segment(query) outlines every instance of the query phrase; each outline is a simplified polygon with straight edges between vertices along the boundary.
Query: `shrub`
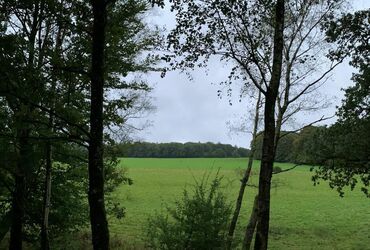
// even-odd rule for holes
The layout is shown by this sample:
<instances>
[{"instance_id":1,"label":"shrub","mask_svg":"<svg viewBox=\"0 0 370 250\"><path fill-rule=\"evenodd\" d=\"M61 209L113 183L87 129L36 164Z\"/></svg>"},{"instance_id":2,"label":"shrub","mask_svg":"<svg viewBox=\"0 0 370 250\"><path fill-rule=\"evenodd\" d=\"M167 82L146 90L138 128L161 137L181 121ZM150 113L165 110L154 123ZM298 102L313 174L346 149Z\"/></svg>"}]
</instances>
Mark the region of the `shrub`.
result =
<instances>
[{"instance_id":1,"label":"shrub","mask_svg":"<svg viewBox=\"0 0 370 250\"><path fill-rule=\"evenodd\" d=\"M227 238L227 231L229 220L231 213L231 206L226 200L225 195L221 192L220 187L221 178L217 175L208 186L208 178L202 178L201 182L196 182L193 192L191 194L185 189L183 193L182 199L176 202L173 208L166 207L167 213L158 213L148 220L147 233L148 246L155 249L224 249Z\"/></svg>"}]
</instances>

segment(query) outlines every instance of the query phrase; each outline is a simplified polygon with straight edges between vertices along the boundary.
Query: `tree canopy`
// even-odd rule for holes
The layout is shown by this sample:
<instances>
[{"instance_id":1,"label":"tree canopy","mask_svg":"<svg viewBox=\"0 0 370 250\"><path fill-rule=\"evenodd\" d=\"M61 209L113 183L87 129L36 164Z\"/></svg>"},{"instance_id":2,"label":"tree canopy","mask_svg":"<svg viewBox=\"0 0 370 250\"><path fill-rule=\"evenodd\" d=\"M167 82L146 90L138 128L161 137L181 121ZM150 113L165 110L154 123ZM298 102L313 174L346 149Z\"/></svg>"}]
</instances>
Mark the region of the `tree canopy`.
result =
<instances>
[{"instance_id":1,"label":"tree canopy","mask_svg":"<svg viewBox=\"0 0 370 250\"><path fill-rule=\"evenodd\" d=\"M332 60L340 60L344 57L350 57L350 65L358 69L358 73L354 73L352 77L354 85L345 90L345 97L337 112L339 118L337 122L327 130L319 134L319 139L315 153L316 163L320 165L315 171L314 181L319 182L320 179L327 180L332 188L336 188L342 196L344 193L344 187L349 186L353 189L356 185L360 185L362 191L370 198L368 188L370 181L370 115L370 46L369 42L370 38L369 20L370 16L370 9L344 15L337 19L330 20L327 24L327 40L336 44L337 48L331 51L329 55Z\"/></svg>"}]
</instances>

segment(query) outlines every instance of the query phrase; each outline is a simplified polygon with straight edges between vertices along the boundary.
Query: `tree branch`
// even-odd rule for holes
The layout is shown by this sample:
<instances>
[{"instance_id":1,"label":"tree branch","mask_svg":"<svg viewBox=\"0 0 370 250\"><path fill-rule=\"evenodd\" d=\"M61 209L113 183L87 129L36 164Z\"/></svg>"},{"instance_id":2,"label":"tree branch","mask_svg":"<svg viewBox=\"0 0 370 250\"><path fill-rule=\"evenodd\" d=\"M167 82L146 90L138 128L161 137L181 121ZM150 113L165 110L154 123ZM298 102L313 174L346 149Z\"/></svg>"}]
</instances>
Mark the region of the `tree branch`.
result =
<instances>
[{"instance_id":1,"label":"tree branch","mask_svg":"<svg viewBox=\"0 0 370 250\"><path fill-rule=\"evenodd\" d=\"M289 134L295 133L303 129L313 125L319 122L327 120L332 118L336 115L332 115L334 116L326 117L322 116L321 118L304 126L300 128L295 130L289 131L281 135L280 135L279 139L280 139L285 136Z\"/></svg>"},{"instance_id":2,"label":"tree branch","mask_svg":"<svg viewBox=\"0 0 370 250\"><path fill-rule=\"evenodd\" d=\"M297 164L293 166L293 167L286 169L276 172L271 173L273 174L278 174L290 171L296 168L297 167L303 165L301 164Z\"/></svg>"}]
</instances>

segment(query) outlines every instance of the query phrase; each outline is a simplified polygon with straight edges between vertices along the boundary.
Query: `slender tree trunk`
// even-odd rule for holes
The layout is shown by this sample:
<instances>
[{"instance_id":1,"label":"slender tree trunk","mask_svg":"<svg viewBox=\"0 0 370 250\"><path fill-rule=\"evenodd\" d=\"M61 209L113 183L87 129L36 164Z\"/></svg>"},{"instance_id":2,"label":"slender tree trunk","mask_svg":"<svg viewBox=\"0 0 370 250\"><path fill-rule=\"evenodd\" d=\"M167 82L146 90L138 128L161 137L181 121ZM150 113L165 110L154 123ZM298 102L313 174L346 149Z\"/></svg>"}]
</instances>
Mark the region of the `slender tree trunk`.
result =
<instances>
[{"instance_id":1,"label":"slender tree trunk","mask_svg":"<svg viewBox=\"0 0 370 250\"><path fill-rule=\"evenodd\" d=\"M49 219L51 195L52 177L53 149L52 145L49 141L46 145L46 152L45 157L46 161L45 168L45 173L44 196L43 219L41 227L41 250L50 250L49 233ZM52 78L51 88L50 89L51 94L50 98L51 102L50 108L54 113L55 107L55 94L57 82L57 77L54 75ZM55 51L59 58L60 57L61 51L61 47L63 38L62 35L63 31L61 30L64 29L60 26L56 35L56 40ZM54 117L50 112L49 117L49 122L48 126L51 134L54 132ZM60 72L57 69L53 70L53 74L57 74Z\"/></svg>"},{"instance_id":2,"label":"slender tree trunk","mask_svg":"<svg viewBox=\"0 0 370 250\"><path fill-rule=\"evenodd\" d=\"M49 226L49 213L50 209L51 189L51 182L52 160L52 146L50 142L48 142L46 146L46 154L45 175L45 182L44 197L43 218L41 230L41 249L44 250L48 250L50 249L49 240L49 232L48 234ZM51 124L52 122L52 118L50 118L51 120Z\"/></svg>"},{"instance_id":3,"label":"slender tree trunk","mask_svg":"<svg viewBox=\"0 0 370 250\"><path fill-rule=\"evenodd\" d=\"M278 143L280 139L281 129L282 125L283 115L284 114L282 110L279 110L276 121L275 136L275 149L274 149L276 153L277 149Z\"/></svg>"},{"instance_id":4,"label":"slender tree trunk","mask_svg":"<svg viewBox=\"0 0 370 250\"><path fill-rule=\"evenodd\" d=\"M251 215L250 216L249 222L247 226L243 242L242 250L249 250L251 246L251 241L252 243L253 236L256 226L257 222L258 204L258 195L256 195L254 201Z\"/></svg>"},{"instance_id":5,"label":"slender tree trunk","mask_svg":"<svg viewBox=\"0 0 370 250\"><path fill-rule=\"evenodd\" d=\"M233 215L229 228L228 236L228 240L227 249L231 249L232 242L235 230L239 215L246 186L248 182L250 175L253 163L255 151L256 150L255 145L256 138L257 134L259 117L260 104L261 100L261 92L259 92L256 104L255 111L255 115L253 129L252 139L252 143L250 155L248 161L248 165L244 173L241 183Z\"/></svg>"},{"instance_id":6,"label":"slender tree trunk","mask_svg":"<svg viewBox=\"0 0 370 250\"><path fill-rule=\"evenodd\" d=\"M25 191L25 177L18 173L15 177L15 187L12 204L12 223L10 232L10 236L9 249L12 250L17 250L22 249L23 228L24 210L25 199L24 195Z\"/></svg>"},{"instance_id":7,"label":"slender tree trunk","mask_svg":"<svg viewBox=\"0 0 370 250\"><path fill-rule=\"evenodd\" d=\"M91 79L91 93L90 128L89 157L89 188L88 197L90 209L90 215L93 249L100 250L109 249L109 233L104 200L104 178L103 155L103 104L104 70L105 31L106 23L106 1L102 0L91 0L94 19L93 23L92 44L92 56Z\"/></svg>"},{"instance_id":8,"label":"slender tree trunk","mask_svg":"<svg viewBox=\"0 0 370 250\"><path fill-rule=\"evenodd\" d=\"M264 134L262 150L262 155L259 182L257 228L254 250L266 250L268 246L269 223L270 215L270 194L272 171L275 154L275 106L280 83L282 64L283 45L284 17L285 8L284 4L284 0L276 0L275 19L274 48L272 74L271 80L266 93L264 116Z\"/></svg>"},{"instance_id":9,"label":"slender tree trunk","mask_svg":"<svg viewBox=\"0 0 370 250\"><path fill-rule=\"evenodd\" d=\"M31 153L28 144L29 130L25 128L22 128L17 130L18 144L19 149L18 152L17 166L15 172L15 187L13 193L11 213L12 220L10 232L9 250L22 250L23 230L23 226L25 210L25 203L26 181L25 173L27 166L29 163L28 155Z\"/></svg>"}]
</instances>

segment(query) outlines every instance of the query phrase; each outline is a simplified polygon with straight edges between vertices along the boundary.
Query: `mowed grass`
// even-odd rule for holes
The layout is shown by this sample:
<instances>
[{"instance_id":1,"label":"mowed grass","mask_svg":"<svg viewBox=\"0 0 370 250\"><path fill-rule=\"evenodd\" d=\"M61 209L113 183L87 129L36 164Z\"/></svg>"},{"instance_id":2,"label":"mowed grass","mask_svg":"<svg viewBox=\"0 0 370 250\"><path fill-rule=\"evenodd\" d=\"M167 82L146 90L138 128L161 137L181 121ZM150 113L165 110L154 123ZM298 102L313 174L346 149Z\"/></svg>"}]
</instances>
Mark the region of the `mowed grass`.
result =
<instances>
[{"instance_id":1,"label":"mowed grass","mask_svg":"<svg viewBox=\"0 0 370 250\"><path fill-rule=\"evenodd\" d=\"M269 249L370 249L370 200L363 195L358 189L346 192L344 198L340 198L337 192L329 188L328 184L324 182L317 186L313 186L311 179L312 174L307 166L302 166L290 171L273 176L273 187L271 193L271 212ZM223 188L230 202L234 204L239 187L241 172L246 166L247 159L156 159L126 158L121 160L120 166L128 169L128 175L135 181L132 186L123 185L116 192L116 200L126 207L126 217L120 221L110 217L110 229L112 236L120 239L126 244L141 250L145 244L145 227L148 217L157 212L165 210L165 204L171 205L173 201L180 199L184 188L192 189L195 179L200 180L204 175L211 172L210 179L218 172L223 178ZM245 194L243 207L237 230L237 239L241 239L251 208L251 204L257 191L254 187L248 187ZM259 161L255 161L251 183L257 184ZM284 169L292 166L292 164L282 163L274 164Z\"/></svg>"}]
</instances>

